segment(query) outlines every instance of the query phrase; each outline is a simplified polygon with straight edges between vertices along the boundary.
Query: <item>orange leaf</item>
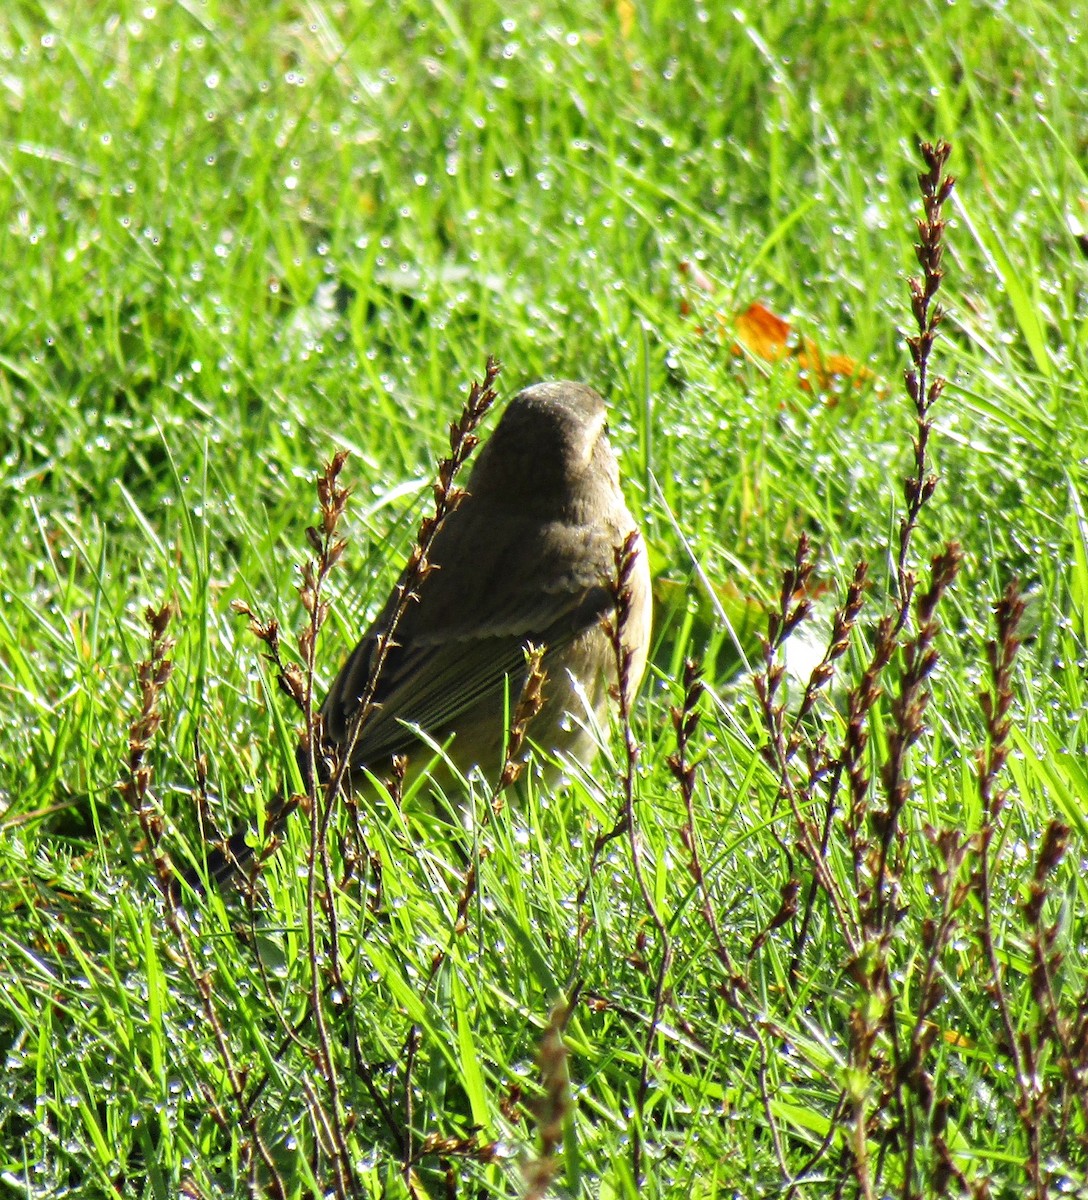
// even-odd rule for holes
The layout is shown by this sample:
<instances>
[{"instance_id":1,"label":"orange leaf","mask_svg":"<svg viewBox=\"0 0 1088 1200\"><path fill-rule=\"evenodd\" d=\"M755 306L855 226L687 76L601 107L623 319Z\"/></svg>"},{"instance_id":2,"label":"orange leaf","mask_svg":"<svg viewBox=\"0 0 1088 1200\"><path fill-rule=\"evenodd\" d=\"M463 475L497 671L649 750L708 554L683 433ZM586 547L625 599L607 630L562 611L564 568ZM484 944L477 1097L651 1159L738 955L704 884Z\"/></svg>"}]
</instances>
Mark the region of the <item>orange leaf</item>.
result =
<instances>
[{"instance_id":1,"label":"orange leaf","mask_svg":"<svg viewBox=\"0 0 1088 1200\"><path fill-rule=\"evenodd\" d=\"M759 303L752 303L749 308L735 318L734 324L740 346L745 351L768 362L780 361L792 352L789 341L791 325ZM735 348L734 353L740 353L741 349Z\"/></svg>"},{"instance_id":2,"label":"orange leaf","mask_svg":"<svg viewBox=\"0 0 1088 1200\"><path fill-rule=\"evenodd\" d=\"M834 405L842 392L842 381L849 381L855 389L877 379L873 372L847 355L824 353L814 340L799 337L788 322L760 303L754 301L747 309L731 318L720 309L715 315L719 328L727 338L731 327L736 340L731 347L735 356L746 354L769 364L792 359L799 371L798 387L825 396L829 405ZM678 270L696 292L712 297L719 291L708 275L692 260L680 260ZM693 311L689 300L690 290L685 288L680 301L680 314L687 317ZM885 395L886 389L878 379L874 387L878 395ZM695 331L701 336L705 331L701 324Z\"/></svg>"},{"instance_id":3,"label":"orange leaf","mask_svg":"<svg viewBox=\"0 0 1088 1200\"><path fill-rule=\"evenodd\" d=\"M789 323L759 303L753 303L733 320L738 342L734 349L735 354L748 353L767 362L778 362L791 357L805 376L798 381L804 391L817 391L822 394L835 391L838 380L851 380L856 388L875 378L874 373L848 356L839 354L824 354L812 339L797 339Z\"/></svg>"}]
</instances>

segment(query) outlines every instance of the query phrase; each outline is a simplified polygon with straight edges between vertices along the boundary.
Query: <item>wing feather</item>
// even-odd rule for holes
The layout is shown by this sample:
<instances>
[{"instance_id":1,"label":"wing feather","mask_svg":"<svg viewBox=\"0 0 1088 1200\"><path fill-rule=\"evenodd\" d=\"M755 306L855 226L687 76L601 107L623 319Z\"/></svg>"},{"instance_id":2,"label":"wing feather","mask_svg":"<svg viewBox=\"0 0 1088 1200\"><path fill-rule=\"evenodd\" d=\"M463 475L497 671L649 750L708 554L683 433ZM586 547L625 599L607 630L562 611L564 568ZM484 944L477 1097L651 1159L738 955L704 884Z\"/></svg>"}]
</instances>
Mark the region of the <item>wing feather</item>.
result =
<instances>
[{"instance_id":1,"label":"wing feather","mask_svg":"<svg viewBox=\"0 0 1088 1200\"><path fill-rule=\"evenodd\" d=\"M460 717L474 710L500 712L507 687L515 697L524 678L524 654L527 643L546 646L545 667L580 635L597 624L612 602L601 580L611 567L611 547L617 540L612 531L576 524L519 522L506 513L497 523L486 506L468 504L453 513L435 539L432 555L434 567L403 614L377 684L374 710L361 732L353 754L354 767L375 766L418 747L419 739L408 726L416 725L440 741ZM348 659L331 688L323 706L326 736L335 744L343 741L371 672L379 636L395 611L395 593ZM458 546L485 547L472 563L456 558ZM533 569L512 579L509 562L533 563ZM501 540L492 536L496 527L507 531Z\"/></svg>"}]
</instances>

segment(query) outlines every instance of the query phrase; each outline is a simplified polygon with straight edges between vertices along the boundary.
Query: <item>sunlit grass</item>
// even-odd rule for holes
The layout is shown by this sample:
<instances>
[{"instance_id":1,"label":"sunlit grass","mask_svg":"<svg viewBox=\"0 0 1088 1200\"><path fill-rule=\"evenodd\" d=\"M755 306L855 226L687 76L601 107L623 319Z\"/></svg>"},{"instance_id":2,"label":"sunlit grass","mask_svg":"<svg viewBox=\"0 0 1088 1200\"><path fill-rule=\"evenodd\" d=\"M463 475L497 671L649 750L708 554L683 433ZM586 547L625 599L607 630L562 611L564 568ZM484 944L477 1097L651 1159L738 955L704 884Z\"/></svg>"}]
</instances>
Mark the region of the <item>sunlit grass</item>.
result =
<instances>
[{"instance_id":1,"label":"sunlit grass","mask_svg":"<svg viewBox=\"0 0 1088 1200\"><path fill-rule=\"evenodd\" d=\"M948 377L930 448L940 483L914 540L918 575L948 539L962 544L966 561L945 602L926 733L913 751L899 1002L912 1015L938 857L924 827L977 831L989 610L1014 576L1029 597L1015 684L995 931L1024 1027L1035 1032L1024 902L1044 827L1055 816L1074 830L1067 862L1046 884L1064 958L1059 990L1068 1013L1084 993L1085 640L1088 635L1086 295L1083 37L1059 6L921 4L890 13L843 3L739 10L716 4L456 5L413 2L368 5L11 6L0 25L0 259L8 271L0 321L0 507L5 535L0 620L0 1033L9 1083L0 1099L0 1176L13 1195L175 1195L187 1179L204 1195L246 1193L242 1130L213 1026L152 884L147 846L119 794L149 606L174 602L175 668L150 756L172 853L196 846L200 755L222 828L256 819L293 774L294 720L233 599L283 621L286 654L303 619L296 592L316 475L335 447L349 448L349 546L317 662L328 682L402 565L466 384L497 354L504 395L547 375L584 379L606 393L630 502L650 540L660 611L651 675L636 713L642 834L675 955L641 1112L636 1099L659 952L622 840L610 847L577 914L595 836L618 812L620 750L563 791L512 802L484 833L436 832L433 814L372 804L359 817L382 866L382 895L348 890L338 900L352 991L331 1005L339 1045L362 1045L368 1068L342 1072L364 1194L440 1188L447 1160L457 1194L518 1195L539 1135L528 1115L543 1032L557 999L581 989L566 1031L572 1087L558 1183L589 1195L633 1195L631 1138L637 1120L649 1195L781 1194L802 1169L797 1195L830 1195L857 1170L842 1094L878 1085L850 1074L850 1020L859 1000L834 913L817 903L804 957L793 962L798 916L772 929L790 877L810 881L776 777L758 752L767 738L748 672L801 533L817 547L816 618L786 651L811 669L858 557L872 564L868 605L819 727L841 738L845 689L860 675L893 590L893 558L914 418L901 388L920 136L955 142L938 371ZM324 1194L331 1182L306 1112L311 1060L284 1041L305 1012L304 822L266 869L267 896L245 938L237 902L210 897L189 933L236 1064L264 1080L252 1118L291 1194ZM1033 1182L1003 1032L995 1022L976 940L967 934L947 952L930 1073L949 1106L944 1143L971 1187L989 1178L995 1195L1043 1194L1084 1169L1085 1112L1067 1087L1067 1141ZM754 1025L737 1015L680 834L685 806L667 764L684 657L707 665L695 795L699 856ZM846 354L875 377L832 398L801 388L794 368L737 354L732 317L759 300L830 354ZM465 1143L401 1168L428 1136L499 1142L490 1161L474 1162ZM453 936L467 863L486 844L465 934ZM939 1151L920 1135L915 1184L935 1192ZM893 723L888 693L873 711L873 771ZM905 1194L901 1161L888 1148L879 1194ZM852 878L844 844L832 842L830 871ZM1061 1089L1044 1045L1040 1074Z\"/></svg>"}]
</instances>

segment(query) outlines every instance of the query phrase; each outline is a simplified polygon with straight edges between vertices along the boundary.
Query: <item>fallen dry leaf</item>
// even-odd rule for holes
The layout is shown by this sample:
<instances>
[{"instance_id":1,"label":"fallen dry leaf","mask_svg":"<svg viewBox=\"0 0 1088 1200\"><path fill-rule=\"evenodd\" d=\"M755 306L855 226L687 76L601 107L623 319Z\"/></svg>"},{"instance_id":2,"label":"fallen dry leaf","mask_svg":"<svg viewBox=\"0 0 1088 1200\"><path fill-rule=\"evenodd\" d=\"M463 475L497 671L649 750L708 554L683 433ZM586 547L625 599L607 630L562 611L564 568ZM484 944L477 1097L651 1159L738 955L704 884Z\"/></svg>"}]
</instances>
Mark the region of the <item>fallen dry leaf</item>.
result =
<instances>
[{"instance_id":1,"label":"fallen dry leaf","mask_svg":"<svg viewBox=\"0 0 1088 1200\"><path fill-rule=\"evenodd\" d=\"M814 391L827 396L829 404L837 403L841 389L837 386L840 381L848 381L855 388L860 388L876 379L874 372L845 355L824 353L814 340L797 336L789 323L756 301L734 318L734 329L739 343L732 348L735 355L746 353L767 362L777 362L789 359L795 361L799 371L799 386L806 391ZM878 393L884 390L878 385Z\"/></svg>"},{"instance_id":2,"label":"fallen dry leaf","mask_svg":"<svg viewBox=\"0 0 1088 1200\"><path fill-rule=\"evenodd\" d=\"M819 393L831 406L839 402L844 381L858 389L871 384L878 395L886 394L886 388L871 370L844 354L825 354L814 340L800 337L789 323L762 304L756 302L732 318L720 310L715 315L719 328L727 338L731 332L736 339L731 348L735 356L747 355L768 363L790 361L796 364L799 374L798 383L801 390ZM682 260L678 269L700 293L713 296L718 290L707 274L696 264ZM692 309L686 296L681 296L681 315L689 315Z\"/></svg>"}]
</instances>

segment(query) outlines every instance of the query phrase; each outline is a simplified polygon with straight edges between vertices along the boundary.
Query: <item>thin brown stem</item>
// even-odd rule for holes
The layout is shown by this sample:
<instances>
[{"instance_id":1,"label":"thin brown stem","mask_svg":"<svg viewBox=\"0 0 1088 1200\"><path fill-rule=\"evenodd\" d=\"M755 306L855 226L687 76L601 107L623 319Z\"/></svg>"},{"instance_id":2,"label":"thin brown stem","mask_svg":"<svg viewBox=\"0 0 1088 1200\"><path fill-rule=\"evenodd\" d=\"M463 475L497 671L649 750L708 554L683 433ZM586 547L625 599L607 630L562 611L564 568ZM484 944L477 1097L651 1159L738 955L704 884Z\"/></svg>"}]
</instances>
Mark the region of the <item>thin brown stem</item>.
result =
<instances>
[{"instance_id":1,"label":"thin brown stem","mask_svg":"<svg viewBox=\"0 0 1088 1200\"><path fill-rule=\"evenodd\" d=\"M908 620L916 581L909 565L911 543L921 509L934 493L938 480L929 467L928 442L932 427L930 414L946 383L940 378L929 379L929 359L939 326L944 318L944 310L933 302L943 279L943 239L945 224L942 218L942 208L954 188L954 178L943 173L952 149L948 142L921 142L920 149L926 168L918 177L924 215L917 222L919 240L915 248L923 276L909 280L916 333L906 339L913 365L905 372L905 384L915 409L916 432L913 441L914 459L912 473L904 482L905 512L900 522L896 568L897 602L896 635L902 630Z\"/></svg>"}]
</instances>

